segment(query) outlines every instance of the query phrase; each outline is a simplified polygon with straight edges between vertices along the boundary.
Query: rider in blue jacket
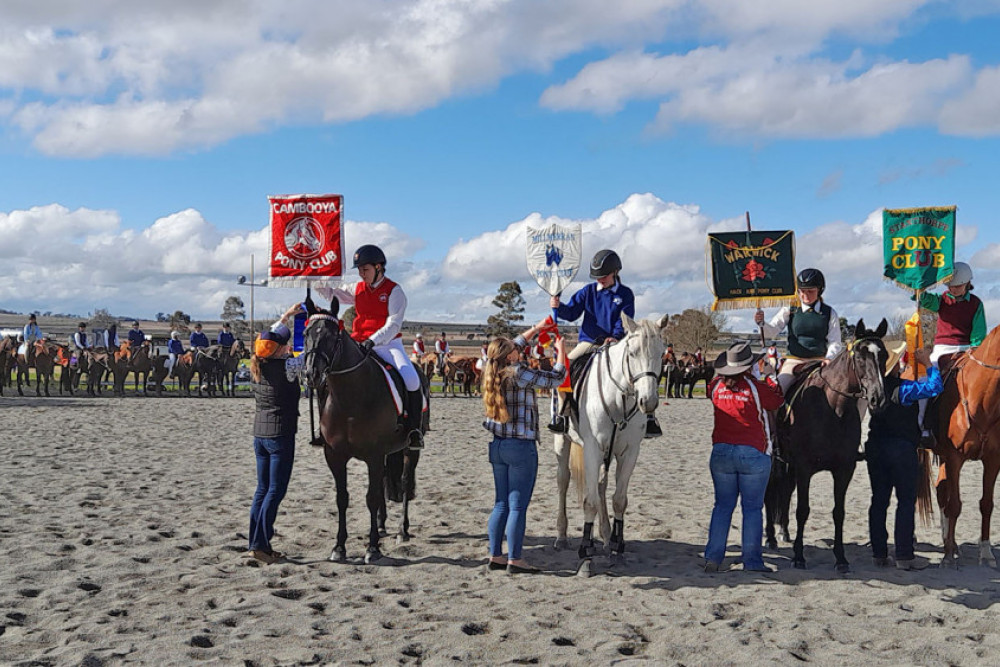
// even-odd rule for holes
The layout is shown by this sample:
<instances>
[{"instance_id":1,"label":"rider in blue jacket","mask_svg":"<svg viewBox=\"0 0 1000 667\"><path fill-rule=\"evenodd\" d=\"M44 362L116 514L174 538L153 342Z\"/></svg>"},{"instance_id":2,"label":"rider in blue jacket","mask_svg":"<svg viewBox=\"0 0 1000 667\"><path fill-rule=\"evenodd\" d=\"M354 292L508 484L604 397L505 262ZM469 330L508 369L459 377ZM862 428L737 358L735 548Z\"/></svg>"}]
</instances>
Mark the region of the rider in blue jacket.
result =
<instances>
[{"instance_id":1,"label":"rider in blue jacket","mask_svg":"<svg viewBox=\"0 0 1000 667\"><path fill-rule=\"evenodd\" d=\"M222 329L218 335L216 343L227 348L231 347L235 342L235 337L231 330L231 326L229 322L225 322Z\"/></svg>"},{"instance_id":2,"label":"rider in blue jacket","mask_svg":"<svg viewBox=\"0 0 1000 667\"><path fill-rule=\"evenodd\" d=\"M202 330L202 324L197 322L194 326L194 331L190 334L189 341L191 348L205 348L209 347L209 341L207 335Z\"/></svg>"},{"instance_id":3,"label":"rider in blue jacket","mask_svg":"<svg viewBox=\"0 0 1000 667\"><path fill-rule=\"evenodd\" d=\"M588 284L579 290L563 305L558 295L551 297L550 304L558 318L574 321L583 316L579 332L579 342L567 356L571 362L598 347L616 342L625 336L621 315L635 316L635 299L632 290L621 283L619 276L622 266L621 258L612 250L604 249L597 252L590 263L590 276L595 282ZM547 428L558 433L567 433L568 425L564 415L557 413L554 406L553 419ZM662 431L652 415L647 415L647 436L661 435ZM567 395L564 406L571 396Z\"/></svg>"}]
</instances>

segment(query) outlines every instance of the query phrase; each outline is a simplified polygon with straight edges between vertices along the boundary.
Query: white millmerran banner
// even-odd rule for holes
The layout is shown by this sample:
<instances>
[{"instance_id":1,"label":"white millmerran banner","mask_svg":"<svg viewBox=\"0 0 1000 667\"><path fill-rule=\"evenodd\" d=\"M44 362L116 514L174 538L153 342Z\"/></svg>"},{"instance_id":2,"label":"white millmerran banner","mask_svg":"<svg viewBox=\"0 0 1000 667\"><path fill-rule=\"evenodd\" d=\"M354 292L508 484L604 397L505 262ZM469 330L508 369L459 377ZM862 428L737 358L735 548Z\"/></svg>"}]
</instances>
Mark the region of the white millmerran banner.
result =
<instances>
[{"instance_id":1,"label":"white millmerran banner","mask_svg":"<svg viewBox=\"0 0 1000 667\"><path fill-rule=\"evenodd\" d=\"M539 285L550 295L560 294L573 280L581 264L582 238L582 226L579 224L566 226L553 223L541 228L527 227L527 239L526 258L528 270Z\"/></svg>"}]
</instances>

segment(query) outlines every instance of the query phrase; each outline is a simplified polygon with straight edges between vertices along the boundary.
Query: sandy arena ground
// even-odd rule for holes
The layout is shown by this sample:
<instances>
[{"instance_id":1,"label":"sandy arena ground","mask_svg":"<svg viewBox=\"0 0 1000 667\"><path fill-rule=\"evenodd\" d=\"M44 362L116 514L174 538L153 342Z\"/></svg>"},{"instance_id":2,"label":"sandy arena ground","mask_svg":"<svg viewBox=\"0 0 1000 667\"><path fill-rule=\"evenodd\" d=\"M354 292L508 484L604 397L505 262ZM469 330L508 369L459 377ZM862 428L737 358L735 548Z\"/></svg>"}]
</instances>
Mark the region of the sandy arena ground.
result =
<instances>
[{"instance_id":1,"label":"sandy arena ground","mask_svg":"<svg viewBox=\"0 0 1000 667\"><path fill-rule=\"evenodd\" d=\"M307 445L309 421L303 413L293 480L277 523L276 547L290 554L290 563L257 567L243 559L248 508L254 485L250 399L127 399L0 398L0 663L42 665L188 664L207 660L227 664L605 664L643 661L654 664L995 664L1000 653L998 572L975 565L980 465L967 466L959 531L965 558L963 569L908 572L873 568L867 543L868 480L862 463L850 488L845 532L853 573L842 577L833 569L830 477L824 473L813 486L813 509L806 535L808 571L791 570L788 545L765 557L777 573L702 573L700 557L710 517L712 489L708 471L710 404L705 399L675 400L657 412L667 436L644 442L626 516L629 562L611 569L599 558L599 574L589 580L574 576L581 512L570 514L572 551L555 551L555 481L550 439L541 446L539 478L529 516L526 558L548 573L514 577L484 570L485 526L494 493L478 400L437 399L412 511L414 540L402 546L385 540L386 558L376 565L361 565L368 519L361 464L351 464L350 565L326 562L335 540L335 486L320 451ZM918 527L918 554L938 563L940 534L936 527ZM733 529L728 562L738 556L738 531Z\"/></svg>"}]
</instances>

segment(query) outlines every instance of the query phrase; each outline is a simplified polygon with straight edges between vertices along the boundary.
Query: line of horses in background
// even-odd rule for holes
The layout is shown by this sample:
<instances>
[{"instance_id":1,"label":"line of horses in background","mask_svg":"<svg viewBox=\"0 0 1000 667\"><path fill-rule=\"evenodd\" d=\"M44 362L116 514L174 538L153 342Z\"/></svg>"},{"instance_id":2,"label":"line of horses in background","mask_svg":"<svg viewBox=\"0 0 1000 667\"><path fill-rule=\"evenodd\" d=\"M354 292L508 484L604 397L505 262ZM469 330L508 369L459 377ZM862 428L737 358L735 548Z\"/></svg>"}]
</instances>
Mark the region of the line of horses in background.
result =
<instances>
[{"instance_id":1,"label":"line of horses in background","mask_svg":"<svg viewBox=\"0 0 1000 667\"><path fill-rule=\"evenodd\" d=\"M4 388L16 388L18 395L24 396L24 386L29 384L29 369L35 369L35 396L51 396L50 384L54 384L59 394L72 396L79 392L92 396L102 395L104 386L110 379L113 396L124 396L128 375L132 374L135 393L148 396L150 391L161 397L168 375L168 355L154 353L148 341L135 348L126 340L117 349L101 347L82 349L44 339L30 343L33 354L29 355L26 347L20 350L16 337L6 336L0 342L0 396L4 396ZM231 346L214 345L207 348L194 348L179 357L173 370L181 395L192 396L192 381L197 377L195 384L197 396L235 396L236 376L240 361L250 357L245 344L238 340Z\"/></svg>"},{"instance_id":2,"label":"line of horses in background","mask_svg":"<svg viewBox=\"0 0 1000 667\"><path fill-rule=\"evenodd\" d=\"M481 371L478 358L469 356L446 358L442 368L435 353L428 353L417 359L413 359L427 378L431 379L436 375L440 377L442 382L442 395L456 397L460 395L471 397L480 395ZM707 387L714 375L714 370L710 364L699 364L681 359L675 360L664 359L660 376L666 397L671 398L692 398L694 390L699 382L704 382L707 396ZM547 370L551 369L553 362L552 358L544 357L540 359L525 355L524 360L531 368Z\"/></svg>"}]
</instances>

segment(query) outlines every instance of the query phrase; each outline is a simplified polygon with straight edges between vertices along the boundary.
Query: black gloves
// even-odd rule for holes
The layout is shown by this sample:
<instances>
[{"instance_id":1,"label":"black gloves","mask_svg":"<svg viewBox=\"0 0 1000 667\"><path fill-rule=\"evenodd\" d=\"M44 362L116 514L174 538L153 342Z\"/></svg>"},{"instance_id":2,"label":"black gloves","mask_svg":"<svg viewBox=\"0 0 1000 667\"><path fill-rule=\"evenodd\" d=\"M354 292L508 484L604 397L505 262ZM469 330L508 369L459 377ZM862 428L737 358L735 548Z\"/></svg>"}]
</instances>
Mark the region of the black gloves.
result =
<instances>
[{"instance_id":1,"label":"black gloves","mask_svg":"<svg viewBox=\"0 0 1000 667\"><path fill-rule=\"evenodd\" d=\"M374 346L374 342L371 339L367 339L361 343L361 346L366 353L370 353Z\"/></svg>"}]
</instances>

